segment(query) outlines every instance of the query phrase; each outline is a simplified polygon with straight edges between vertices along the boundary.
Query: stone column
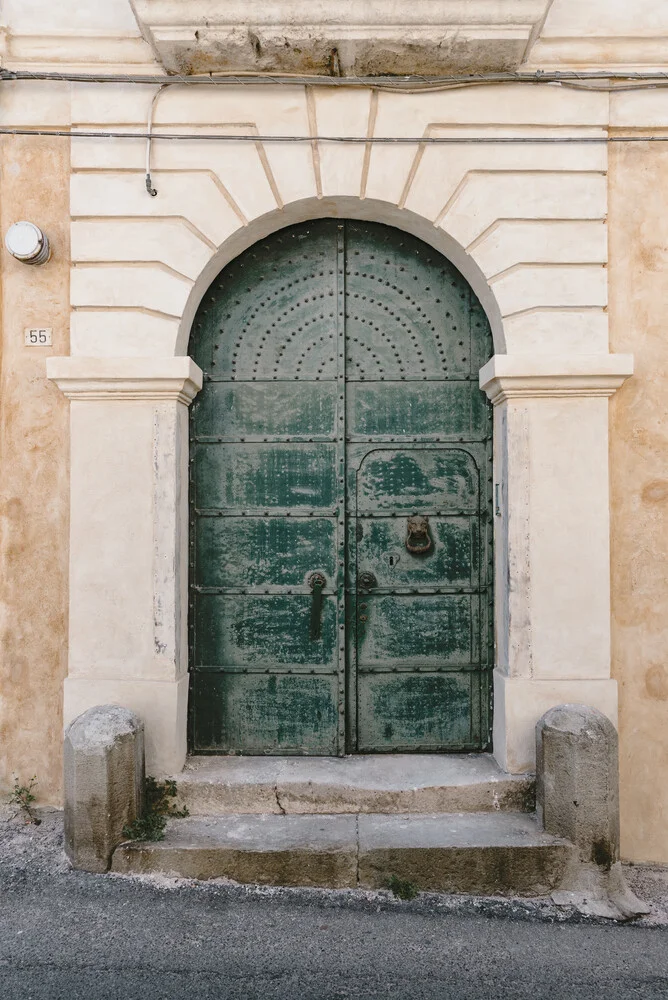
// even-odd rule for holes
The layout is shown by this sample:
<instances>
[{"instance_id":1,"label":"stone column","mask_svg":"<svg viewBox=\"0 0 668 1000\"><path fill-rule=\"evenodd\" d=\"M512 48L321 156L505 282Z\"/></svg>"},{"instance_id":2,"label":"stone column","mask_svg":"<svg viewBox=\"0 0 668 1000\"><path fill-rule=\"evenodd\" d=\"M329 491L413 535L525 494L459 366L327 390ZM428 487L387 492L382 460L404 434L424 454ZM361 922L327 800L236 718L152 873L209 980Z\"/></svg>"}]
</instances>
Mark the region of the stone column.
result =
<instances>
[{"instance_id":1,"label":"stone column","mask_svg":"<svg viewBox=\"0 0 668 1000\"><path fill-rule=\"evenodd\" d=\"M69 666L64 695L64 725L92 706L114 703L135 711L145 723L147 771L153 774L171 773L182 768L186 752L188 672L187 629L188 537L188 405L202 386L202 373L190 358L109 358L53 357L47 361L47 374L71 401L70 424L71 445Z\"/></svg>"},{"instance_id":2,"label":"stone column","mask_svg":"<svg viewBox=\"0 0 668 1000\"><path fill-rule=\"evenodd\" d=\"M494 682L494 753L502 768L515 774L535 769L534 729L538 719L551 707L565 702L595 706L617 724L617 688L610 676L610 578L608 448L608 399L633 371L633 358L628 355L496 355L480 371L480 383L495 407L495 552L496 660Z\"/></svg>"}]
</instances>

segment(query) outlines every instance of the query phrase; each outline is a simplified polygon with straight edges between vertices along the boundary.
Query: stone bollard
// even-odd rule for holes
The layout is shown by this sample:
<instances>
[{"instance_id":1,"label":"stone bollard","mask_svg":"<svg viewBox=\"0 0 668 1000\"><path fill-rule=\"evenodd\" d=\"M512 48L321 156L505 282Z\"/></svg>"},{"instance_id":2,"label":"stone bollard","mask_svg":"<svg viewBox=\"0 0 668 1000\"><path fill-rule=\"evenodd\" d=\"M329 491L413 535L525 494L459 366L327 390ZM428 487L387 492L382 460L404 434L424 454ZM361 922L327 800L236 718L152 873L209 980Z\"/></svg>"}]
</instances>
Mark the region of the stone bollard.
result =
<instances>
[{"instance_id":1,"label":"stone bollard","mask_svg":"<svg viewBox=\"0 0 668 1000\"><path fill-rule=\"evenodd\" d=\"M144 780L144 724L134 713L120 706L105 705L89 709L72 722L66 731L64 740L65 850L75 869L93 872L105 872L109 869L114 848L123 840L122 829L142 812Z\"/></svg>"},{"instance_id":2,"label":"stone bollard","mask_svg":"<svg viewBox=\"0 0 668 1000\"><path fill-rule=\"evenodd\" d=\"M536 728L537 774L537 811L547 832L568 839L578 848L581 859L609 868L619 857L619 804L618 739L616 729L610 720L597 709L582 705L561 705L551 709L541 718Z\"/></svg>"},{"instance_id":3,"label":"stone bollard","mask_svg":"<svg viewBox=\"0 0 668 1000\"><path fill-rule=\"evenodd\" d=\"M567 839L575 845L578 859L568 873L561 890L553 894L554 902L574 905L583 912L615 919L627 919L649 912L649 907L636 898L626 885L620 861L618 736L613 723L597 709L580 704L567 704L551 708L536 725L536 785L537 813L547 833Z\"/></svg>"}]
</instances>

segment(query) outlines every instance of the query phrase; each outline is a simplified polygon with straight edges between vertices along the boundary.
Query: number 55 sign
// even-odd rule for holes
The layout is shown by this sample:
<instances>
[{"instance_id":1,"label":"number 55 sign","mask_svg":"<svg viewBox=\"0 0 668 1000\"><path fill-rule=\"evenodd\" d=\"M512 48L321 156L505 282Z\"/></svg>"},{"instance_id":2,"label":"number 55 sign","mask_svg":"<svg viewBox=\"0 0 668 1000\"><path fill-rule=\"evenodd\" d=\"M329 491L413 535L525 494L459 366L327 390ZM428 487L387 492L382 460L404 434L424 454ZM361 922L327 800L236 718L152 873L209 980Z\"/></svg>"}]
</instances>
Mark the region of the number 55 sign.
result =
<instances>
[{"instance_id":1,"label":"number 55 sign","mask_svg":"<svg viewBox=\"0 0 668 1000\"><path fill-rule=\"evenodd\" d=\"M24 332L25 340L25 345L32 346L47 346L52 345L52 328L43 328L36 327L32 328L26 328Z\"/></svg>"}]
</instances>

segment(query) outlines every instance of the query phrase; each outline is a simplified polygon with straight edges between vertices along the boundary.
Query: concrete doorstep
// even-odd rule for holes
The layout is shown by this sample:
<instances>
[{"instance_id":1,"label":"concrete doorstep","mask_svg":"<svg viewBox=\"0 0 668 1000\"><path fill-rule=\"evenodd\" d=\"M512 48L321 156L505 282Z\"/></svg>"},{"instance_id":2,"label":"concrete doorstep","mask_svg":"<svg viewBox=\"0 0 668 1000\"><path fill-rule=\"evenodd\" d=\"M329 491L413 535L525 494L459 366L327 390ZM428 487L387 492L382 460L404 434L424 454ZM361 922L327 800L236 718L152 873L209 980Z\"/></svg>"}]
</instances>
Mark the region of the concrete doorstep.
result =
<instances>
[{"instance_id":1,"label":"concrete doorstep","mask_svg":"<svg viewBox=\"0 0 668 1000\"><path fill-rule=\"evenodd\" d=\"M387 888L393 878L405 884L407 891L430 891L533 895L545 894L557 885L566 868L570 847L564 840L544 834L530 815L535 799L533 776L504 774L489 754L433 755L370 755L335 758L190 757L183 772L177 776L178 805L188 807L190 819L171 821L161 843L123 843L113 854L112 871L128 873L157 873L202 879L227 878L237 882L279 886L315 886L331 888Z\"/></svg>"},{"instance_id":2,"label":"concrete doorstep","mask_svg":"<svg viewBox=\"0 0 668 1000\"><path fill-rule=\"evenodd\" d=\"M238 882L278 886L317 886L329 888L388 888L394 877L415 891L534 896L545 895L559 885L575 849L565 840L543 833L533 817L522 813L499 812L470 814L352 815L255 815L216 817L197 817L169 822L164 841L153 843L126 842L118 847L113 856L112 871L139 874L156 873L199 879L228 878Z\"/></svg>"},{"instance_id":3,"label":"concrete doorstep","mask_svg":"<svg viewBox=\"0 0 668 1000\"><path fill-rule=\"evenodd\" d=\"M340 758L296 757L234 757L194 756L189 758L183 771L174 777L178 788L179 804L187 807L191 815L275 814L446 813L500 811L534 811L535 785L533 775L511 775L503 772L490 754L445 755L441 754L351 756Z\"/></svg>"}]
</instances>

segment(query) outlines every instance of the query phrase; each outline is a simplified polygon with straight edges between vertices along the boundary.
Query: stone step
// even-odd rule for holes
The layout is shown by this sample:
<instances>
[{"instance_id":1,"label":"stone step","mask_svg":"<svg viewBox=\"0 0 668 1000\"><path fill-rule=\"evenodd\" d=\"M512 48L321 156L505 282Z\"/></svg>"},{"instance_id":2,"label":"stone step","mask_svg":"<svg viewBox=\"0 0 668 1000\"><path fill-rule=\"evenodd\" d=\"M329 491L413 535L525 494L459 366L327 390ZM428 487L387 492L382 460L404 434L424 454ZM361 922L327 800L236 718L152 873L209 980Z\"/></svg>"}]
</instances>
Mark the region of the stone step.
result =
<instances>
[{"instance_id":1,"label":"stone step","mask_svg":"<svg viewBox=\"0 0 668 1000\"><path fill-rule=\"evenodd\" d=\"M175 776L180 804L186 806L192 815L274 814L415 813L510 811L531 811L534 807L534 781L531 775L510 775L502 771L490 754L447 755L443 754L416 755L358 755L341 758L326 757L189 757L183 772Z\"/></svg>"},{"instance_id":2,"label":"stone step","mask_svg":"<svg viewBox=\"0 0 668 1000\"><path fill-rule=\"evenodd\" d=\"M196 817L169 821L164 841L151 843L127 842L115 849L111 870L121 873L152 873L200 879L225 878L239 882L279 886L317 886L329 888L387 888L393 876L423 891L535 896L545 895L558 886L574 850L571 844L542 832L533 816L524 813L490 812L461 814L251 815Z\"/></svg>"}]
</instances>

